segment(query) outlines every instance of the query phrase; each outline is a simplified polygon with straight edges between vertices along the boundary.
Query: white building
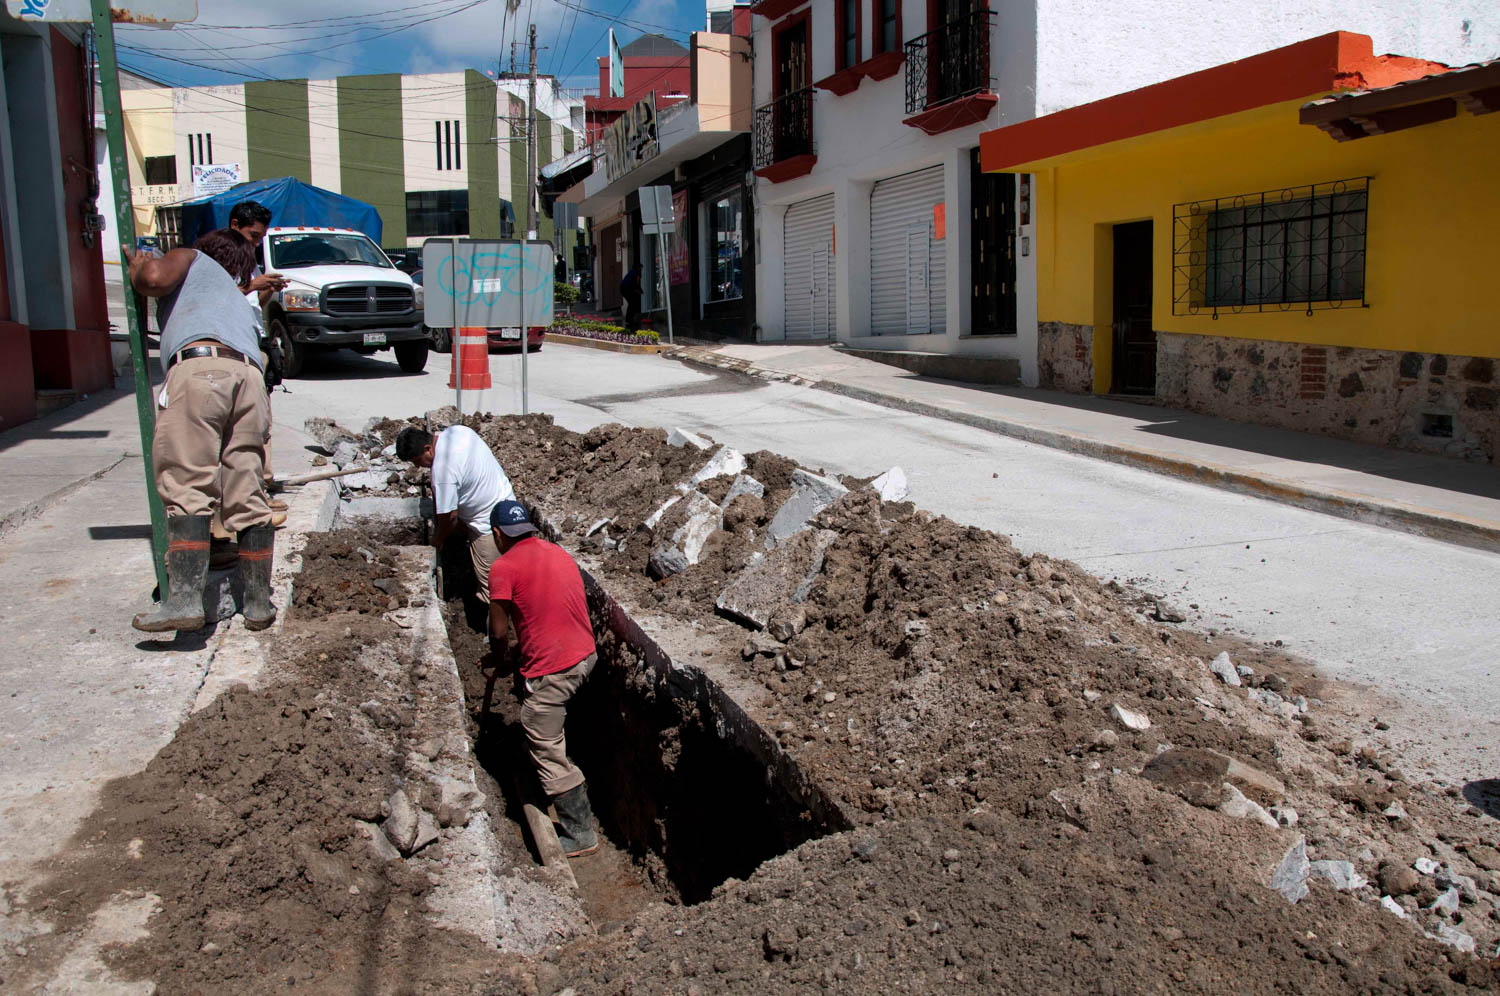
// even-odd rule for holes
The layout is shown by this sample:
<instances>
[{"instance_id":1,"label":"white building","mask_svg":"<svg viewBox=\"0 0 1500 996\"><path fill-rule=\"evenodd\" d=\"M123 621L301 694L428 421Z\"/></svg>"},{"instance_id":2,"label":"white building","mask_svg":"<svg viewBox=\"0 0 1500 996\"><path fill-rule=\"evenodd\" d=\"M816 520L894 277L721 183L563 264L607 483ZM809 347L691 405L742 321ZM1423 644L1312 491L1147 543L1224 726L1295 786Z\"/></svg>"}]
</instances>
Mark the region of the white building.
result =
<instances>
[{"instance_id":1,"label":"white building","mask_svg":"<svg viewBox=\"0 0 1500 996\"><path fill-rule=\"evenodd\" d=\"M981 174L976 160L980 133L1340 29L1372 35L1377 53L1393 51L1457 65L1474 60L1496 28L1495 7L1477 0L1326 0L1243 4L1139 0L993 0L988 9L976 0L762 0L753 7L756 199L758 340L835 339L853 348L986 358L992 363L969 363L980 379L1037 382L1034 245L1029 178Z\"/></svg>"}]
</instances>

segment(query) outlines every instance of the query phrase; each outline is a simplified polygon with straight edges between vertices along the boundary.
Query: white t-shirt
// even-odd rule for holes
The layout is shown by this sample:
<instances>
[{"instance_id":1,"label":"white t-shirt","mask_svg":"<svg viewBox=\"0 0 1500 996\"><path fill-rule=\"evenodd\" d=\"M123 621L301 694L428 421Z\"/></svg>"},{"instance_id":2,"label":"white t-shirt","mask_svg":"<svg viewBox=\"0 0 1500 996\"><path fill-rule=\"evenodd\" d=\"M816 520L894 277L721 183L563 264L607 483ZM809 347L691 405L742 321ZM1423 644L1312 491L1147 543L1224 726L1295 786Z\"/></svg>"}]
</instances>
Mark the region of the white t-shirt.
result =
<instances>
[{"instance_id":1,"label":"white t-shirt","mask_svg":"<svg viewBox=\"0 0 1500 996\"><path fill-rule=\"evenodd\" d=\"M436 440L431 475L434 491L436 513L443 514L456 510L473 535L483 535L491 530L490 515L494 505L503 500L514 500L515 496L511 483L493 454L478 434L465 426L454 425L440 433Z\"/></svg>"}]
</instances>

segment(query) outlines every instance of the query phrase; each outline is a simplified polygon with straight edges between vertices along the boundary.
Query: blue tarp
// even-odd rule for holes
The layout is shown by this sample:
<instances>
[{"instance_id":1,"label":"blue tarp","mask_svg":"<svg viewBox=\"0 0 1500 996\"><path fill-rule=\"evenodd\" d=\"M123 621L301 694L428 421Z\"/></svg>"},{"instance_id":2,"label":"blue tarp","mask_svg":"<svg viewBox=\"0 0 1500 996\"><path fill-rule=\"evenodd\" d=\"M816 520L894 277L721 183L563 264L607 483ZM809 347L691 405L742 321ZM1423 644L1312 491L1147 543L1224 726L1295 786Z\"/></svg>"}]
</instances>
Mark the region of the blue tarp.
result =
<instances>
[{"instance_id":1,"label":"blue tarp","mask_svg":"<svg viewBox=\"0 0 1500 996\"><path fill-rule=\"evenodd\" d=\"M210 231L227 226L232 206L246 200L254 200L273 211L272 227L313 226L351 228L367 235L379 246L384 228L378 211L367 203L304 183L291 176L241 184L221 194L184 203L181 207L181 245L190 246L198 238Z\"/></svg>"}]
</instances>

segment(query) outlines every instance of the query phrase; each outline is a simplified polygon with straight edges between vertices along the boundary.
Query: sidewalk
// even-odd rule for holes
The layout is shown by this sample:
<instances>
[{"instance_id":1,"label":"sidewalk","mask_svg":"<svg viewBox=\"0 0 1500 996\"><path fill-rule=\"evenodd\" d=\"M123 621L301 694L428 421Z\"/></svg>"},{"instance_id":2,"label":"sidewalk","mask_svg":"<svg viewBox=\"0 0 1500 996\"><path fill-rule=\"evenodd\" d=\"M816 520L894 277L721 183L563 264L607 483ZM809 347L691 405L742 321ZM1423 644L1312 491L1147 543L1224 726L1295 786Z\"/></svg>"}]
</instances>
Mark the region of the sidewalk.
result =
<instances>
[{"instance_id":1,"label":"sidewalk","mask_svg":"<svg viewBox=\"0 0 1500 996\"><path fill-rule=\"evenodd\" d=\"M768 344L682 344L664 351L665 355L770 379L790 381L889 407L953 421L1039 444L1330 514L1489 551L1500 551L1500 469L1303 433L1237 422L1174 409L1036 389L963 384L921 377L903 369L855 356L828 345Z\"/></svg>"}]
</instances>

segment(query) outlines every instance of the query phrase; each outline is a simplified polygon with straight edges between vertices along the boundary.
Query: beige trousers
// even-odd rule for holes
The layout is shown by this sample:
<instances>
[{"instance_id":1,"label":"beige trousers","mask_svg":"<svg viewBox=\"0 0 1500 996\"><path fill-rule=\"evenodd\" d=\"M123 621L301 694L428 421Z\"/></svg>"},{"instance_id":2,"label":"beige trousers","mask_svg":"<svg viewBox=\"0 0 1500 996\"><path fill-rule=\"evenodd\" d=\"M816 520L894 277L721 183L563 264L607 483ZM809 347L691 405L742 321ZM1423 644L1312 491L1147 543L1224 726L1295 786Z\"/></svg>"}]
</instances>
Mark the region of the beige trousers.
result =
<instances>
[{"instance_id":1,"label":"beige trousers","mask_svg":"<svg viewBox=\"0 0 1500 996\"><path fill-rule=\"evenodd\" d=\"M490 603L489 593L490 569L499 554L492 530L482 534L471 536L470 546L471 562L476 576L478 588L477 595L481 603L487 607Z\"/></svg>"},{"instance_id":2,"label":"beige trousers","mask_svg":"<svg viewBox=\"0 0 1500 996\"><path fill-rule=\"evenodd\" d=\"M156 485L168 516L208 515L218 506L225 529L232 533L271 521L263 484L265 440L269 426L269 406L261 370L242 361L212 356L182 360L170 369L161 393L152 450ZM163 394L167 403L160 407Z\"/></svg>"},{"instance_id":3,"label":"beige trousers","mask_svg":"<svg viewBox=\"0 0 1500 996\"><path fill-rule=\"evenodd\" d=\"M536 767L543 791L551 798L567 792L584 782L584 774L567 757L564 731L567 703L592 671L597 659L597 654L592 654L577 665L565 671L525 680L528 693L521 711L521 722L527 738L531 757Z\"/></svg>"}]
</instances>

